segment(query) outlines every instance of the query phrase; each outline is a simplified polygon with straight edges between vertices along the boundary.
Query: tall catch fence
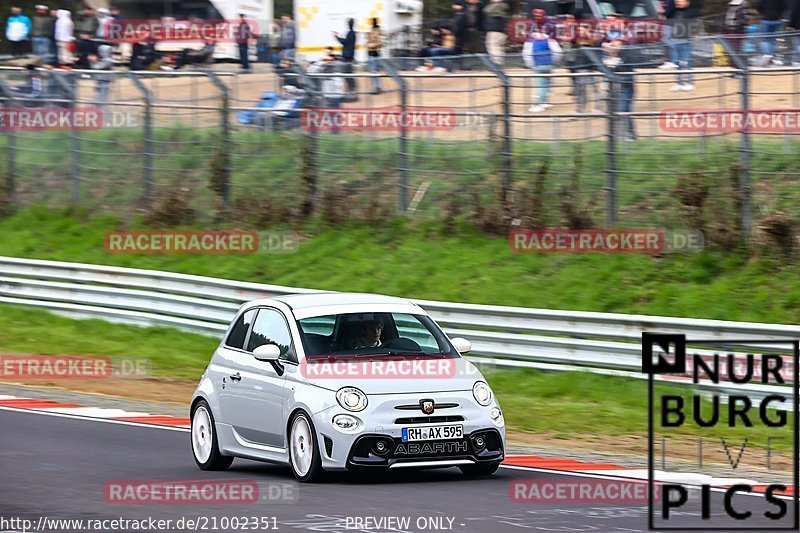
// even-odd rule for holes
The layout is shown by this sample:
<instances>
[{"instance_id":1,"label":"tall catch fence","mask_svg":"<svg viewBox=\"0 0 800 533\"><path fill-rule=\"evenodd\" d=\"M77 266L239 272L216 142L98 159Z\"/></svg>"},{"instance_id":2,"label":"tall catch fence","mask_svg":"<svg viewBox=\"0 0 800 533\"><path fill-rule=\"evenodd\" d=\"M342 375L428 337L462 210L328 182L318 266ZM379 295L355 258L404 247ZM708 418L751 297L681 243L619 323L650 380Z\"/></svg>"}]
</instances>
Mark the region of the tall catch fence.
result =
<instances>
[{"instance_id":1,"label":"tall catch fence","mask_svg":"<svg viewBox=\"0 0 800 533\"><path fill-rule=\"evenodd\" d=\"M547 74L526 68L519 54L509 54L501 67L485 56L441 57L428 68L422 58L384 58L369 71L335 72L313 68L274 72L270 65L248 75L216 69L181 72L32 71L0 68L0 98L6 110L101 108L104 124L98 129L58 129L2 128L0 165L5 202L13 206L40 204L116 214L124 218L142 214L162 223L223 220L259 225L318 214L335 221L386 219L399 213L422 218L472 217L490 226L653 227L703 229L717 233L723 241L779 213L790 213L798 198L798 110L800 106L800 68L792 66L793 48L784 48L784 65L762 66L733 39L710 37L695 40L692 70L656 69L647 47L626 49L636 68L633 72L618 72L605 49L568 49L564 64ZM768 126L724 127L711 118L761 111L780 112L782 119ZM31 93L31 75L41 76L41 90ZM676 90L678 83L692 75L690 90ZM548 106L536 106L545 92ZM778 37L788 45L796 35ZM407 117L426 117L427 124Z\"/></svg>"}]
</instances>

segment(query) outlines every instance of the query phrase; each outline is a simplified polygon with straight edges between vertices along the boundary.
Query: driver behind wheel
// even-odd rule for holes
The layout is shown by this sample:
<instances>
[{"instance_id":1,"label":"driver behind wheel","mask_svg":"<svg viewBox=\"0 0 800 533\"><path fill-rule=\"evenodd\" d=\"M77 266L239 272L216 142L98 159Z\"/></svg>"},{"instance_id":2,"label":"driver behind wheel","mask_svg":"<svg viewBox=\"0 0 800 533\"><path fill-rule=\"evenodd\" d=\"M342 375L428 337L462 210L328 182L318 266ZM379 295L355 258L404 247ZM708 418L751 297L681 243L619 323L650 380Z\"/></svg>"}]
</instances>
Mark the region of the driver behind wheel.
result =
<instances>
[{"instance_id":1,"label":"driver behind wheel","mask_svg":"<svg viewBox=\"0 0 800 533\"><path fill-rule=\"evenodd\" d=\"M384 322L382 318L378 317L374 319L362 322L360 335L351 340L350 347L351 349L355 349L371 347L381 347L381 337L384 327Z\"/></svg>"}]
</instances>

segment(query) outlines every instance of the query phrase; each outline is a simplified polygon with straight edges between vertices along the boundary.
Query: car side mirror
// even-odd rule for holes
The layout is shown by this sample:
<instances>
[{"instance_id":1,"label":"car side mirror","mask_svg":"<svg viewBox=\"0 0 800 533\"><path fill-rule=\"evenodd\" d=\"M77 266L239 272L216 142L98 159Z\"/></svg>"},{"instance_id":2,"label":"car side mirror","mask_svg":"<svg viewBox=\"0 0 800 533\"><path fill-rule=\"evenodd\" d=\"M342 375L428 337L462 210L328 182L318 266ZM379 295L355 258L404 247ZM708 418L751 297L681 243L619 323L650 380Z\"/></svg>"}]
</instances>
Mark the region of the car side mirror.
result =
<instances>
[{"instance_id":1,"label":"car side mirror","mask_svg":"<svg viewBox=\"0 0 800 533\"><path fill-rule=\"evenodd\" d=\"M253 355L257 360L267 362L274 362L278 360L281 354L280 349L277 345L273 344L266 344L257 347L253 351Z\"/></svg>"},{"instance_id":2,"label":"car side mirror","mask_svg":"<svg viewBox=\"0 0 800 533\"><path fill-rule=\"evenodd\" d=\"M457 337L450 340L452 344L460 354L465 354L471 351L471 342L465 338Z\"/></svg>"}]
</instances>

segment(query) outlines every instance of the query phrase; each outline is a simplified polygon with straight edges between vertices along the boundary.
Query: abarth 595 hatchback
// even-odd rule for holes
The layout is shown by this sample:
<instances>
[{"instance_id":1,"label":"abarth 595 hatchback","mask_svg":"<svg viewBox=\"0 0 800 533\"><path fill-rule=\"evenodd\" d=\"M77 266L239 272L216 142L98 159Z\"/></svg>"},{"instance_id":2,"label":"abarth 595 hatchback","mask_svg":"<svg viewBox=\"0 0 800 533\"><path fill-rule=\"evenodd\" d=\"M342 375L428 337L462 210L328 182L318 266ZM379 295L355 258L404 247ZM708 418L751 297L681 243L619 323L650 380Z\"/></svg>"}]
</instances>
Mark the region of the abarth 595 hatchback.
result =
<instances>
[{"instance_id":1,"label":"abarth 595 hatchback","mask_svg":"<svg viewBox=\"0 0 800 533\"><path fill-rule=\"evenodd\" d=\"M303 482L315 480L325 472L359 469L435 468L458 466L467 475L488 475L494 473L505 456L505 427L503 415L490 387L474 365L461 356L472 348L465 338L449 338L420 306L404 299L368 294L322 293L275 297L242 304L202 377L191 402L191 446L196 463L202 470L225 470L236 457L290 465L296 478Z\"/></svg>"}]
</instances>

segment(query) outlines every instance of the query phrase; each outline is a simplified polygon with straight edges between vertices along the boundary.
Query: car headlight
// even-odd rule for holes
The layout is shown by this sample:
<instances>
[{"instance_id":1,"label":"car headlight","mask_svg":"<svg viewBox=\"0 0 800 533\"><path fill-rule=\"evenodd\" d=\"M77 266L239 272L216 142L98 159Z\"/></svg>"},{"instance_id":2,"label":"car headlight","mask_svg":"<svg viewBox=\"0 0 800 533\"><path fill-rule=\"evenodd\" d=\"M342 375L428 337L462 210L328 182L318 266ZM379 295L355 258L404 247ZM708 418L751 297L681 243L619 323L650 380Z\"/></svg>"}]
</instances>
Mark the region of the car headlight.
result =
<instances>
[{"instance_id":1,"label":"car headlight","mask_svg":"<svg viewBox=\"0 0 800 533\"><path fill-rule=\"evenodd\" d=\"M473 387L473 395L475 399L479 404L483 406L487 406L491 403L492 399L492 393L491 389L488 384L482 381L477 381Z\"/></svg>"},{"instance_id":2,"label":"car headlight","mask_svg":"<svg viewBox=\"0 0 800 533\"><path fill-rule=\"evenodd\" d=\"M349 411L356 412L363 411L366 407L368 402L367 397L362 391L354 387L343 387L337 391L336 395L337 401L341 407Z\"/></svg>"},{"instance_id":3,"label":"car headlight","mask_svg":"<svg viewBox=\"0 0 800 533\"><path fill-rule=\"evenodd\" d=\"M499 427L503 427L504 423L503 415L501 411L498 407L494 407L490 412L490 417L495 425Z\"/></svg>"},{"instance_id":4,"label":"car headlight","mask_svg":"<svg viewBox=\"0 0 800 533\"><path fill-rule=\"evenodd\" d=\"M350 415L344 414L340 414L333 417L332 422L335 428L343 432L352 432L358 429L359 424L359 420L355 417Z\"/></svg>"}]
</instances>

